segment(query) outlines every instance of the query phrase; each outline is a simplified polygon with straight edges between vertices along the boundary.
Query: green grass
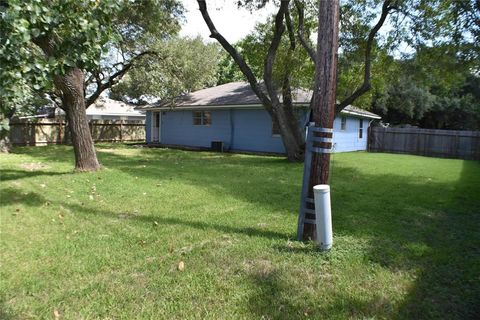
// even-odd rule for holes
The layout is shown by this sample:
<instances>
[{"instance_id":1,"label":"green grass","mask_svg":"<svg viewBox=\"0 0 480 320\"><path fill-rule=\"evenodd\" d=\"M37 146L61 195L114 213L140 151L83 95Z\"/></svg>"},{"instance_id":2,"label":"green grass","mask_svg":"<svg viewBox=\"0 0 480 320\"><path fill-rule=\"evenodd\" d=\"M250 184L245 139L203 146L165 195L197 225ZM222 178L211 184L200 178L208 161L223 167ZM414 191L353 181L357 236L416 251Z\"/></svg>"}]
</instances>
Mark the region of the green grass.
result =
<instances>
[{"instance_id":1,"label":"green grass","mask_svg":"<svg viewBox=\"0 0 480 320\"><path fill-rule=\"evenodd\" d=\"M332 192L334 247L329 253L318 252L313 244L294 241L302 172L301 164L290 164L283 158L127 147L118 145L98 145L98 156L105 169L95 173L73 174L72 148L62 146L18 148L8 155L1 155L0 319L54 319L54 309L62 319L420 319L475 319L480 311L480 164L475 162L385 154L347 153L333 155ZM179 261L184 261L185 271L178 271Z\"/></svg>"}]
</instances>

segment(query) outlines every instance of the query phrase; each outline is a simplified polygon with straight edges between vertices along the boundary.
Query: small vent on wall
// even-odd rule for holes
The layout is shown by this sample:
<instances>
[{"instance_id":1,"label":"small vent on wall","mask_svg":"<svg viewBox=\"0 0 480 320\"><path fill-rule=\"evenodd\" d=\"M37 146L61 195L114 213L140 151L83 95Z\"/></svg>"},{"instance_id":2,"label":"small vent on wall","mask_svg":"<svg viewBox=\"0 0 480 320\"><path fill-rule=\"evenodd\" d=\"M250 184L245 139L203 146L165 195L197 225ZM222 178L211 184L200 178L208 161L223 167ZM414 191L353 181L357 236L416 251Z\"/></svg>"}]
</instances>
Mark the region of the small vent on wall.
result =
<instances>
[{"instance_id":1,"label":"small vent on wall","mask_svg":"<svg viewBox=\"0 0 480 320\"><path fill-rule=\"evenodd\" d=\"M223 141L211 141L211 149L212 151L223 152L224 150L224 146Z\"/></svg>"}]
</instances>

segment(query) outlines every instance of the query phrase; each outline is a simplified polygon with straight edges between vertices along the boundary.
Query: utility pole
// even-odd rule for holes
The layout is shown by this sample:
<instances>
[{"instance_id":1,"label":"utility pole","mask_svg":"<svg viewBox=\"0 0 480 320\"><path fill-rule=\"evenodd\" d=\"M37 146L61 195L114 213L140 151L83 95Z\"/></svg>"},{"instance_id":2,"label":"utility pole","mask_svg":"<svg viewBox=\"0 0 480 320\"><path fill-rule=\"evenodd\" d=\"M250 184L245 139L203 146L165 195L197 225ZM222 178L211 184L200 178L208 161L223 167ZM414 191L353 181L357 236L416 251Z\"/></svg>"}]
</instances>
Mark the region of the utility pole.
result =
<instances>
[{"instance_id":1,"label":"utility pole","mask_svg":"<svg viewBox=\"0 0 480 320\"><path fill-rule=\"evenodd\" d=\"M330 153L332 146L333 126L336 97L336 77L339 25L339 0L319 0L318 28L318 33L316 58L315 82L313 95L312 114L312 118L315 128L312 128L311 136L315 137L311 142L311 160L310 171L305 170L304 180L308 179L308 198L313 200L313 186L320 184L329 184ZM308 213L307 219L299 219L299 234L303 240L312 239L316 239L315 223L306 223L314 218L314 214ZM306 209L312 211L313 204L310 202L304 205ZM319 138L325 138L321 142Z\"/></svg>"}]
</instances>

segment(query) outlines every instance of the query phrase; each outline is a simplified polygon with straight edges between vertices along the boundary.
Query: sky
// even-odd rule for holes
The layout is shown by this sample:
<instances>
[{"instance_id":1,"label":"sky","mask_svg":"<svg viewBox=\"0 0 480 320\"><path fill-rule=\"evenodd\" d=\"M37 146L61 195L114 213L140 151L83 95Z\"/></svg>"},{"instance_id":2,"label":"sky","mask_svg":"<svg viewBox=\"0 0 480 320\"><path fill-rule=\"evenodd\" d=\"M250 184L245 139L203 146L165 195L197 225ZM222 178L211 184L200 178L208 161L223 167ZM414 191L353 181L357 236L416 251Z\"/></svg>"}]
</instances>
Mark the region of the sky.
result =
<instances>
[{"instance_id":1,"label":"sky","mask_svg":"<svg viewBox=\"0 0 480 320\"><path fill-rule=\"evenodd\" d=\"M229 42L234 43L241 39L253 30L256 23L266 21L268 16L275 12L275 7L272 3L265 8L252 13L245 9L241 9L237 8L235 0L207 0L207 7L211 18L217 29ZM210 33L206 25L198 8L197 0L181 0L186 10L185 16L186 20L183 25L180 35L194 37L200 35L203 39L208 40Z\"/></svg>"},{"instance_id":2,"label":"sky","mask_svg":"<svg viewBox=\"0 0 480 320\"><path fill-rule=\"evenodd\" d=\"M235 0L206 0L207 6L211 18L217 29L230 43L234 43L243 38L253 30L256 23L265 22L270 15L275 14L277 8L273 2L269 2L265 8L251 12L245 9L237 7ZM210 33L206 25L198 8L197 0L181 0L185 8L185 18L180 34L182 36L196 37L199 34L205 41L215 41L209 38ZM412 53L414 50L403 43L394 55L398 55L401 53ZM384 35L392 28L387 21L378 34ZM311 39L315 44L316 40L316 33L311 35Z\"/></svg>"}]
</instances>

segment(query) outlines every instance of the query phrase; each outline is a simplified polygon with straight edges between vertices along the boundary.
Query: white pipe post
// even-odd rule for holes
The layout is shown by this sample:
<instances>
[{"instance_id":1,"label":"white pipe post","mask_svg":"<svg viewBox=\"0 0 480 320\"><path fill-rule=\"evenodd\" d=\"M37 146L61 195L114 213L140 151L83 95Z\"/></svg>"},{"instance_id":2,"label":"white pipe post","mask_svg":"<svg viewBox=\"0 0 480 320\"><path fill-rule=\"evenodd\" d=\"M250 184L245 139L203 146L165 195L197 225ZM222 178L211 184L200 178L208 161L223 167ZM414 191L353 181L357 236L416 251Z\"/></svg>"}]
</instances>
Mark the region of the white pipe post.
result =
<instances>
[{"instance_id":1,"label":"white pipe post","mask_svg":"<svg viewBox=\"0 0 480 320\"><path fill-rule=\"evenodd\" d=\"M321 249L322 250L328 250L332 247L333 241L332 223L331 216L330 185L322 184L313 187L314 193L315 210L316 220L316 224L317 242Z\"/></svg>"}]
</instances>

